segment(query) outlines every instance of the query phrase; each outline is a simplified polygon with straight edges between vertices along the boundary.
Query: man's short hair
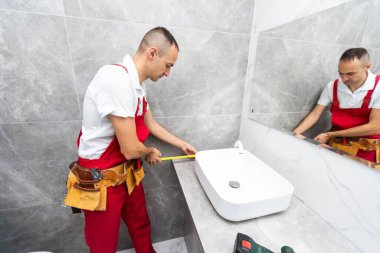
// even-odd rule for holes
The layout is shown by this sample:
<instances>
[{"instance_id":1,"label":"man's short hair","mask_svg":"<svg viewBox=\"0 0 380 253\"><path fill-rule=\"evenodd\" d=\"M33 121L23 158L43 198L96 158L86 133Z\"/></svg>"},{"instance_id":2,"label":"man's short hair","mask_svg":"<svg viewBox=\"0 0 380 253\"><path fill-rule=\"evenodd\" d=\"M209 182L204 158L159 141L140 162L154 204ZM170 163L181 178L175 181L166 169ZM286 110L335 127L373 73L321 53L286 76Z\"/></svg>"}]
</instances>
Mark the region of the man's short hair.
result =
<instances>
[{"instance_id":1,"label":"man's short hair","mask_svg":"<svg viewBox=\"0 0 380 253\"><path fill-rule=\"evenodd\" d=\"M145 51L148 47L154 46L159 48L161 54L166 52L166 50L167 50L174 45L177 49L179 52L179 48L177 43L174 37L170 32L170 31L163 27L155 27L146 33L143 38L139 46L138 51L141 52Z\"/></svg>"},{"instance_id":2,"label":"man's short hair","mask_svg":"<svg viewBox=\"0 0 380 253\"><path fill-rule=\"evenodd\" d=\"M357 59L363 62L369 62L370 60L369 55L366 49L362 48L352 48L345 51L340 58L340 61L350 61L356 59Z\"/></svg>"}]
</instances>

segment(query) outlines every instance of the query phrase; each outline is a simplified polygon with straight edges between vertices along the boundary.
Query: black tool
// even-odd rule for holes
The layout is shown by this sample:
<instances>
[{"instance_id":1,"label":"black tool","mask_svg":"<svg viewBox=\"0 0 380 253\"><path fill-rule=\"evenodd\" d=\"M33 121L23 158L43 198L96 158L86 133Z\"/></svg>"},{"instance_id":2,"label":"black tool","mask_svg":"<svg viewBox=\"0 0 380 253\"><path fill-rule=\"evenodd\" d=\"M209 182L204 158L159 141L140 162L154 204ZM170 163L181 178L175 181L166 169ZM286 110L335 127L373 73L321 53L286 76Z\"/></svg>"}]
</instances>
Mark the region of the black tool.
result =
<instances>
[{"instance_id":1,"label":"black tool","mask_svg":"<svg viewBox=\"0 0 380 253\"><path fill-rule=\"evenodd\" d=\"M258 244L250 237L244 234L240 233L238 233L235 242L235 244L233 253L275 253L268 249ZM283 246L281 249L281 253L295 253L293 249L288 246Z\"/></svg>"}]
</instances>

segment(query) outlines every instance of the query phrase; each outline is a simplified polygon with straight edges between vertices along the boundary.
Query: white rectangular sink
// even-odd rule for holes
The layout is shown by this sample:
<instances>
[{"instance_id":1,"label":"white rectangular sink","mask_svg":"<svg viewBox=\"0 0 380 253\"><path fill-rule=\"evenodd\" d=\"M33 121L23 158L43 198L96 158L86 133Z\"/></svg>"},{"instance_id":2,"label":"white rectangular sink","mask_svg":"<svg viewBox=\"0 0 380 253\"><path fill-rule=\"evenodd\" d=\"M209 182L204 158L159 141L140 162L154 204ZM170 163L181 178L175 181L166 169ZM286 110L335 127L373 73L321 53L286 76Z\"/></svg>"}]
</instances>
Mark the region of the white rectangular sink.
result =
<instances>
[{"instance_id":1,"label":"white rectangular sink","mask_svg":"<svg viewBox=\"0 0 380 253\"><path fill-rule=\"evenodd\" d=\"M288 208L293 194L294 188L288 181L259 159L245 150L241 155L235 147L230 149L225 149L201 151L196 154L195 165L195 172L205 192L216 211L225 219L233 221L239 221L258 217L282 211Z\"/></svg>"}]
</instances>

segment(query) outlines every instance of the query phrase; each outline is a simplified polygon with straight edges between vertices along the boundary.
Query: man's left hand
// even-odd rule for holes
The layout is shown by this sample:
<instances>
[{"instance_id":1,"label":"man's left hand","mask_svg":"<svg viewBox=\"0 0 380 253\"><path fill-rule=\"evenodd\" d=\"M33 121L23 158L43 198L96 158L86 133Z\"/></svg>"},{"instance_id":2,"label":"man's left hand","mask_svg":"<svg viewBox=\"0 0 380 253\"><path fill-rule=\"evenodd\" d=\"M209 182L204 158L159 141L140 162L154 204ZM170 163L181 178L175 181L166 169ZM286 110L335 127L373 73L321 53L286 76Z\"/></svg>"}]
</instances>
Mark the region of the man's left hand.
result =
<instances>
[{"instance_id":1,"label":"man's left hand","mask_svg":"<svg viewBox=\"0 0 380 253\"><path fill-rule=\"evenodd\" d=\"M192 155L196 153L197 151L193 146L185 142L184 141L184 145L183 143L181 150L182 148L182 151L188 155Z\"/></svg>"}]
</instances>

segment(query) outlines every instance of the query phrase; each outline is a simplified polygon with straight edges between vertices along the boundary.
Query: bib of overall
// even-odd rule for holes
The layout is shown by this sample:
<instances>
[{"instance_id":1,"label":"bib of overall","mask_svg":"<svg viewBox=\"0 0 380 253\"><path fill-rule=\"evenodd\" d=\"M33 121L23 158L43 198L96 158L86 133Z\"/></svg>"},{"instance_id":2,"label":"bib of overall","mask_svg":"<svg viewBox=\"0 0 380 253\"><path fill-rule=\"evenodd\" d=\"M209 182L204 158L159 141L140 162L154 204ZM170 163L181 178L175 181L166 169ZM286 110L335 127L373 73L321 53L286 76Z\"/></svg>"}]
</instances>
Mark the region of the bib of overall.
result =
<instances>
[{"instance_id":1,"label":"bib of overall","mask_svg":"<svg viewBox=\"0 0 380 253\"><path fill-rule=\"evenodd\" d=\"M340 108L338 97L338 79L334 81L333 90L333 101L330 110L332 114L331 122L335 130L342 130L366 124L369 122L370 112L371 114L371 108L369 108L369 104L371 100L372 94L378 83L380 76L376 76L375 84L372 90L369 90L363 100L362 106L359 108ZM376 151L370 151L358 150L357 156L372 162L376 162ZM360 136L361 138L376 139L380 139L380 132L379 134L367 136Z\"/></svg>"},{"instance_id":2,"label":"bib of overall","mask_svg":"<svg viewBox=\"0 0 380 253\"><path fill-rule=\"evenodd\" d=\"M85 226L84 230L86 243L90 249L90 253L115 253L117 249L118 238L121 218L128 227L128 231L136 251L136 253L155 253L151 240L151 228L146 206L144 189L142 184L137 185L129 196L126 183L113 187L107 187L107 196L106 211L91 211L83 210L85 217ZM78 157L78 165L88 168L97 168L100 170L109 168L126 162L126 159L121 152L120 146L115 134L109 145L98 159L89 159ZM147 108L147 102L144 96L142 103L143 104L142 115L138 116L141 101L139 97L135 116L136 133L140 142L144 142L149 135L149 131L144 122L144 118ZM112 65L123 67L128 75L128 71L123 65L117 64ZM80 145L79 136L77 142L78 146ZM138 164L142 162L138 159Z\"/></svg>"}]
</instances>

